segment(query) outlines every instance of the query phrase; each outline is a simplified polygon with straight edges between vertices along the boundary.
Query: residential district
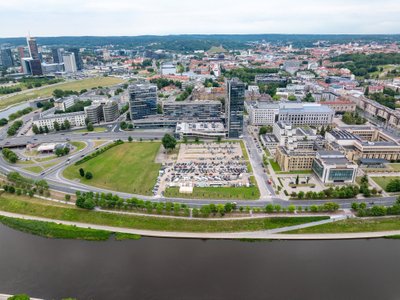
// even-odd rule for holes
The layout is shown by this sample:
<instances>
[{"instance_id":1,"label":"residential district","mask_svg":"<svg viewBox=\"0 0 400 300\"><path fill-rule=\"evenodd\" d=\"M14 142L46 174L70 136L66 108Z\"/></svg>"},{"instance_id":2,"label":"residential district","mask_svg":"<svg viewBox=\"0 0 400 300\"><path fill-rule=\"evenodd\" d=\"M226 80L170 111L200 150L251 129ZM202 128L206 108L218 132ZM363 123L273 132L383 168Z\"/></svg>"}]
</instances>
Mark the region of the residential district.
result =
<instances>
[{"instance_id":1,"label":"residential district","mask_svg":"<svg viewBox=\"0 0 400 300\"><path fill-rule=\"evenodd\" d=\"M3 110L1 114L0 146L3 154L0 167L4 176L17 173L24 178L47 181L51 190L78 198L75 192L113 193L124 199L132 197L154 202L173 201L195 208L209 203L233 203L253 211L272 203L287 207L300 204L309 207L316 204L337 203L344 209L354 208L353 201L364 202L370 206L395 204L400 187L400 54L399 43L391 40L366 40L337 42L318 40L306 47L294 43L261 40L244 43L228 49L218 43L207 49L170 49L165 45L159 49L151 45L68 46L63 42L47 44L30 36L24 41L20 39L1 45L0 106Z\"/></svg>"}]
</instances>

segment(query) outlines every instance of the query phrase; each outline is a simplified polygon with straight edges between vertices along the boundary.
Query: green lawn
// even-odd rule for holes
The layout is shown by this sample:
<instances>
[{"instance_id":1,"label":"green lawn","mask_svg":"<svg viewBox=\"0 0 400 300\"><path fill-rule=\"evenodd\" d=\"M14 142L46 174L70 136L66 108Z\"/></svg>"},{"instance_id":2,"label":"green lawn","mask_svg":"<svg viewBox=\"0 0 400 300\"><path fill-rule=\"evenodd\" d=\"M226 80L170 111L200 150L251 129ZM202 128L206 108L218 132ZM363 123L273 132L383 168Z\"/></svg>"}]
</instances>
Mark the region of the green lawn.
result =
<instances>
[{"instance_id":1,"label":"green lawn","mask_svg":"<svg viewBox=\"0 0 400 300\"><path fill-rule=\"evenodd\" d=\"M119 78L111 77L98 77L86 79L54 85L47 86L43 88L36 90L27 90L23 93L5 98L0 101L0 109L3 109L9 106L40 97L46 97L51 96L54 90L57 89L79 91L83 89L90 89L94 87L103 86L103 87L115 85L123 82L123 80Z\"/></svg>"},{"instance_id":2,"label":"green lawn","mask_svg":"<svg viewBox=\"0 0 400 300\"><path fill-rule=\"evenodd\" d=\"M79 151L85 148L86 147L86 143L78 141L73 141L69 143L71 144L71 145L75 147L76 147L76 151Z\"/></svg>"},{"instance_id":3,"label":"green lawn","mask_svg":"<svg viewBox=\"0 0 400 300\"><path fill-rule=\"evenodd\" d=\"M116 191L146 195L152 195L152 190L155 184L161 164L155 163L155 159L161 144L156 142L140 142L136 143L125 143L112 148L102 154L78 166L72 165L65 169L63 175L70 180L79 179L82 183ZM79 177L79 168L83 168L86 171L90 171L93 175L93 179L89 180Z\"/></svg>"},{"instance_id":4,"label":"green lawn","mask_svg":"<svg viewBox=\"0 0 400 300\"><path fill-rule=\"evenodd\" d=\"M81 228L73 226L67 225L58 224L51 222L45 222L41 221L29 220L0 216L0 223L14 229L33 234L49 238L72 239L95 240L99 241L109 239L112 233L107 231L90 229L88 228ZM129 237L124 238L128 239Z\"/></svg>"},{"instance_id":5,"label":"green lawn","mask_svg":"<svg viewBox=\"0 0 400 300\"><path fill-rule=\"evenodd\" d=\"M275 160L271 159L270 158L269 162L272 168L275 172L281 172L281 169L279 165Z\"/></svg>"},{"instance_id":6,"label":"green lawn","mask_svg":"<svg viewBox=\"0 0 400 300\"><path fill-rule=\"evenodd\" d=\"M312 170L293 170L295 171L282 172L278 172L278 174L296 174L294 175L299 174L299 175L306 174L312 174Z\"/></svg>"},{"instance_id":7,"label":"green lawn","mask_svg":"<svg viewBox=\"0 0 400 300\"><path fill-rule=\"evenodd\" d=\"M192 194L185 194L179 193L179 187L173 187L167 188L164 194L166 197L181 198L187 198L210 199L221 199L244 200L255 200L260 198L260 194L258 189L255 185L251 187L194 187Z\"/></svg>"},{"instance_id":8,"label":"green lawn","mask_svg":"<svg viewBox=\"0 0 400 300\"><path fill-rule=\"evenodd\" d=\"M73 133L78 133L76 134L83 133L99 132L104 132L108 129L104 127L94 127L94 130L93 131L89 131L86 129L81 129L73 131Z\"/></svg>"},{"instance_id":9,"label":"green lawn","mask_svg":"<svg viewBox=\"0 0 400 300\"><path fill-rule=\"evenodd\" d=\"M249 157L246 147L243 141L240 141L240 144L244 159L248 162L246 162L248 171L249 172L251 173L252 172L252 168Z\"/></svg>"},{"instance_id":10,"label":"green lawn","mask_svg":"<svg viewBox=\"0 0 400 300\"><path fill-rule=\"evenodd\" d=\"M0 210L16 213L54 219L112 226L119 227L149 230L192 232L221 232L250 231L271 229L324 220L329 217L287 217L265 218L234 220L201 220L185 219L163 218L128 215L91 211L75 208L63 206L42 200L34 199L31 200L25 197L19 197L7 194L3 194L0 198Z\"/></svg>"},{"instance_id":11,"label":"green lawn","mask_svg":"<svg viewBox=\"0 0 400 300\"><path fill-rule=\"evenodd\" d=\"M392 176L383 176L381 177L371 177L371 179L377 183L383 190L386 190L386 187L388 183L392 180L396 179L400 179L400 177Z\"/></svg>"},{"instance_id":12,"label":"green lawn","mask_svg":"<svg viewBox=\"0 0 400 300\"><path fill-rule=\"evenodd\" d=\"M361 218L344 220L306 228L296 230L284 233L291 233L295 234L306 233L341 233L364 232L385 231L396 230L400 230L400 217L391 217L389 218L381 218L365 219Z\"/></svg>"},{"instance_id":13,"label":"green lawn","mask_svg":"<svg viewBox=\"0 0 400 300\"><path fill-rule=\"evenodd\" d=\"M395 171L400 171L400 163L393 163L389 164L390 167Z\"/></svg>"},{"instance_id":14,"label":"green lawn","mask_svg":"<svg viewBox=\"0 0 400 300\"><path fill-rule=\"evenodd\" d=\"M39 174L39 173L43 172L43 168L39 166L34 166L30 167L24 168L25 170L35 173Z\"/></svg>"}]
</instances>

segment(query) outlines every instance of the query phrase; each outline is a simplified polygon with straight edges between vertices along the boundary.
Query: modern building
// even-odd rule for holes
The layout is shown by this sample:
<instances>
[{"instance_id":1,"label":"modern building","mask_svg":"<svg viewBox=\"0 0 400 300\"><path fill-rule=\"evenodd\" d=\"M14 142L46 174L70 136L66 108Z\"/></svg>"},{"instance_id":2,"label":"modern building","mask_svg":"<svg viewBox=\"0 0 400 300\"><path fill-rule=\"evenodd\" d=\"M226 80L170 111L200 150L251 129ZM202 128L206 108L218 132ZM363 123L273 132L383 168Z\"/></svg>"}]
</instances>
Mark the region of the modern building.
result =
<instances>
[{"instance_id":1,"label":"modern building","mask_svg":"<svg viewBox=\"0 0 400 300\"><path fill-rule=\"evenodd\" d=\"M57 99L54 102L54 106L56 109L57 110L65 111L76 103L79 99L79 97L75 95L70 96Z\"/></svg>"},{"instance_id":2,"label":"modern building","mask_svg":"<svg viewBox=\"0 0 400 300\"><path fill-rule=\"evenodd\" d=\"M6 68L13 67L14 65L14 59L10 48L4 47L0 49L0 65L1 65Z\"/></svg>"},{"instance_id":3,"label":"modern building","mask_svg":"<svg viewBox=\"0 0 400 300\"><path fill-rule=\"evenodd\" d=\"M29 54L32 59L39 60L40 62L40 57L37 44L36 41L36 39L32 37L27 37L27 41Z\"/></svg>"},{"instance_id":4,"label":"modern building","mask_svg":"<svg viewBox=\"0 0 400 300\"><path fill-rule=\"evenodd\" d=\"M221 115L222 105L220 101L204 100L197 100L195 101L167 101L163 103L163 112L164 116L178 119L183 120L192 120L201 122L204 121L221 121Z\"/></svg>"},{"instance_id":5,"label":"modern building","mask_svg":"<svg viewBox=\"0 0 400 300\"><path fill-rule=\"evenodd\" d=\"M92 105L84 107L84 111L89 122L93 123L91 124L96 124L101 122L104 119L102 105L99 103L93 103Z\"/></svg>"},{"instance_id":6,"label":"modern building","mask_svg":"<svg viewBox=\"0 0 400 300\"><path fill-rule=\"evenodd\" d=\"M245 91L245 87L244 83L235 78L227 82L227 91L226 114L226 120L228 135L229 138L238 138L242 135L243 131L243 119L244 109Z\"/></svg>"},{"instance_id":7,"label":"modern building","mask_svg":"<svg viewBox=\"0 0 400 300\"><path fill-rule=\"evenodd\" d=\"M129 86L129 92L130 98L129 102L131 119L134 120L138 120L149 117L149 116L153 116L157 114L157 88L155 85L147 84L137 84Z\"/></svg>"},{"instance_id":8,"label":"modern building","mask_svg":"<svg viewBox=\"0 0 400 300\"><path fill-rule=\"evenodd\" d=\"M64 49L60 48L52 48L52 50L53 62L59 64L63 63L63 57Z\"/></svg>"},{"instance_id":9,"label":"modern building","mask_svg":"<svg viewBox=\"0 0 400 300\"><path fill-rule=\"evenodd\" d=\"M43 74L52 74L56 73L63 72L64 68L63 64L57 63L49 63L51 64L46 63L42 63L42 68Z\"/></svg>"},{"instance_id":10,"label":"modern building","mask_svg":"<svg viewBox=\"0 0 400 300\"><path fill-rule=\"evenodd\" d=\"M22 65L22 69L24 74L27 74L35 76L39 76L43 75L43 72L40 60L38 59L27 58L23 58L21 61Z\"/></svg>"},{"instance_id":11,"label":"modern building","mask_svg":"<svg viewBox=\"0 0 400 300\"><path fill-rule=\"evenodd\" d=\"M75 64L78 71L82 70L83 68L83 62L81 57L80 52L78 48L69 48L67 51L74 54Z\"/></svg>"},{"instance_id":12,"label":"modern building","mask_svg":"<svg viewBox=\"0 0 400 300\"><path fill-rule=\"evenodd\" d=\"M358 166L354 163L348 160L345 155L338 151L318 151L314 160L313 159L312 168L313 171L323 183L346 183L350 184L355 182Z\"/></svg>"},{"instance_id":13,"label":"modern building","mask_svg":"<svg viewBox=\"0 0 400 300\"><path fill-rule=\"evenodd\" d=\"M103 105L102 104L104 120L106 122L111 122L115 120L119 117L119 114L118 103L114 101L108 101L108 102Z\"/></svg>"},{"instance_id":14,"label":"modern building","mask_svg":"<svg viewBox=\"0 0 400 300\"><path fill-rule=\"evenodd\" d=\"M196 137L204 139L214 139L219 137L223 138L227 135L223 123L219 122L208 123L204 122L194 123L179 122L176 126L175 135L176 137L181 139L184 137Z\"/></svg>"},{"instance_id":15,"label":"modern building","mask_svg":"<svg viewBox=\"0 0 400 300\"><path fill-rule=\"evenodd\" d=\"M272 103L268 102L256 101L253 105L249 106L248 112L249 116L250 124L259 126L264 125L272 125L276 123L278 119L279 111L279 104Z\"/></svg>"},{"instance_id":16,"label":"modern building","mask_svg":"<svg viewBox=\"0 0 400 300\"><path fill-rule=\"evenodd\" d=\"M64 53L62 56L62 60L63 58L65 72L70 73L75 73L78 71L75 58L75 54L73 53Z\"/></svg>"}]
</instances>

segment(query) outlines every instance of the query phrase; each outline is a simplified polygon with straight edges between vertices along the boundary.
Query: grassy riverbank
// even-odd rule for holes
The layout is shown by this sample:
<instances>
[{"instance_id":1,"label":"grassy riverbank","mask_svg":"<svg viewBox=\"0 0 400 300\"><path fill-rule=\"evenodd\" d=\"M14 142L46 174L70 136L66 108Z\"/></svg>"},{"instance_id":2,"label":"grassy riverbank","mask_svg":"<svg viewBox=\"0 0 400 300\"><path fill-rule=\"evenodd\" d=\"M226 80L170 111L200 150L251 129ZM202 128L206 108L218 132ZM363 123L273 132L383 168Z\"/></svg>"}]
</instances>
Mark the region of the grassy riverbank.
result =
<instances>
[{"instance_id":1,"label":"grassy riverbank","mask_svg":"<svg viewBox=\"0 0 400 300\"><path fill-rule=\"evenodd\" d=\"M6 194L3 194L0 198L0 210L10 212L60 220L110 226L148 230L186 232L224 232L247 231L254 231L278 228L323 220L329 217L284 217L252 219L236 220L201 220L185 219L161 218L146 216L125 215L110 213L90 211L58 205L54 205L48 201L35 199L31 202L29 198L22 198Z\"/></svg>"},{"instance_id":2,"label":"grassy riverbank","mask_svg":"<svg viewBox=\"0 0 400 300\"><path fill-rule=\"evenodd\" d=\"M400 217L390 217L388 218L377 218L367 219L361 218L355 219L351 219L310 227L287 232L284 233L298 234L321 233L345 233L366 232L389 231L396 230L400 230Z\"/></svg>"}]
</instances>

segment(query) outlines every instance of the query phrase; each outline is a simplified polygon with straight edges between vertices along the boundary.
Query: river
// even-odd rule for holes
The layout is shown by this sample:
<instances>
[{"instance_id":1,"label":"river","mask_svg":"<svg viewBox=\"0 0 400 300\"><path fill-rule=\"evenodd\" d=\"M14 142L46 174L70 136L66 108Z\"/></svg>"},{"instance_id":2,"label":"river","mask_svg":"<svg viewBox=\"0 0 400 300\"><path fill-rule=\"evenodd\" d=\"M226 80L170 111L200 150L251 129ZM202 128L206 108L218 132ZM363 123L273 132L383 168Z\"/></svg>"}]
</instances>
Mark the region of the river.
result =
<instances>
[{"instance_id":1,"label":"river","mask_svg":"<svg viewBox=\"0 0 400 300\"><path fill-rule=\"evenodd\" d=\"M60 299L64 297L75 297L80 300L93 299L256 299L399 299L400 291L399 279L400 275L400 240L376 239L372 240L328 241L296 241L250 242L211 240L199 240L144 238L140 240L96 242L48 239L23 233L0 225L0 293L27 293L31 296L47 299Z\"/></svg>"}]
</instances>

